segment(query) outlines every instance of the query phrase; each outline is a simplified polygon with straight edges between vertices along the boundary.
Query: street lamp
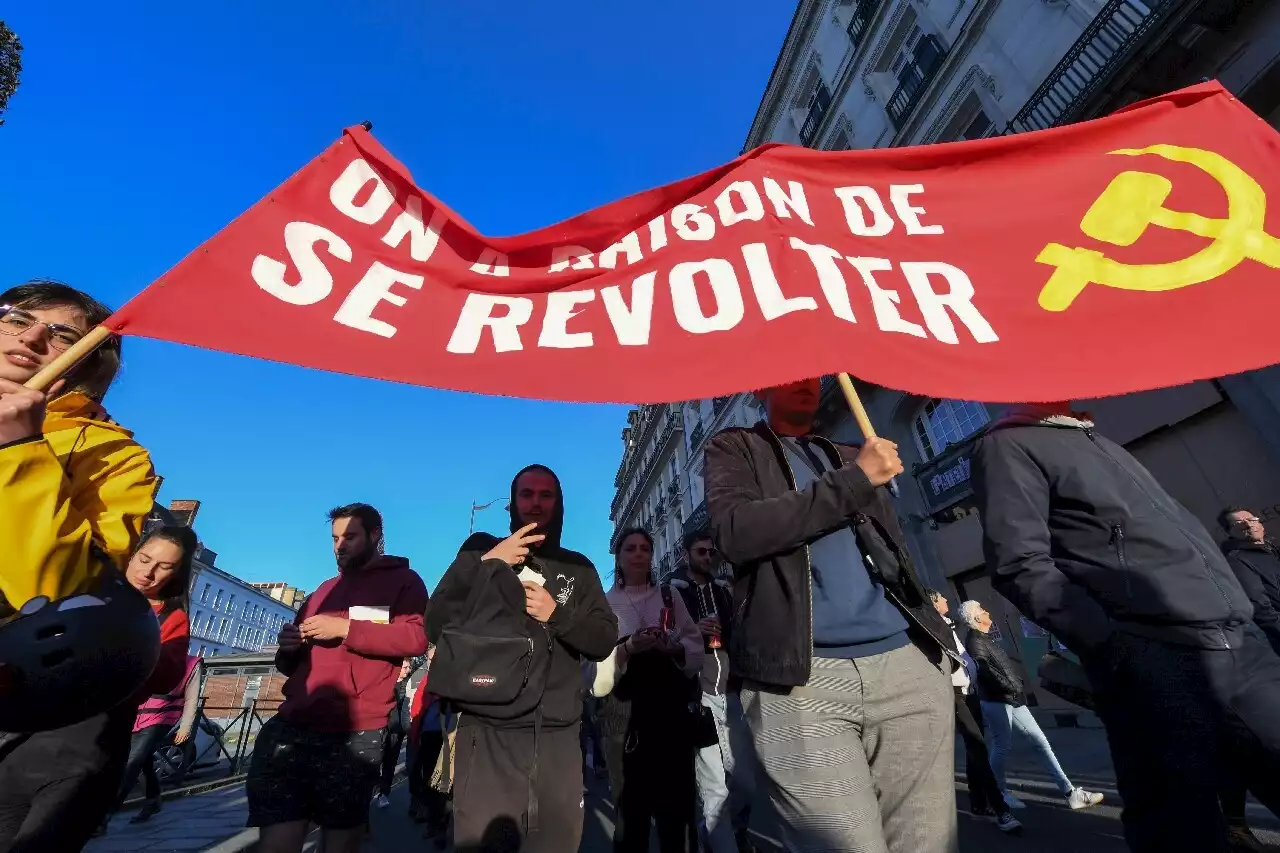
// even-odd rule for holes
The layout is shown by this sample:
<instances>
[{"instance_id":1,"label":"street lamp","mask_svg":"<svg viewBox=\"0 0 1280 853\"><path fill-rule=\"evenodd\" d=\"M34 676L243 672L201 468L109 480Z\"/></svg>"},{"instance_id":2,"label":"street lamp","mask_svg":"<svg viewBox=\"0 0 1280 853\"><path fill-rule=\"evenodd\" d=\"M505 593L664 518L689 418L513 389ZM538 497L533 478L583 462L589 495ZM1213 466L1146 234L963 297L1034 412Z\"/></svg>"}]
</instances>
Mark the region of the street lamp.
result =
<instances>
[{"instance_id":1,"label":"street lamp","mask_svg":"<svg viewBox=\"0 0 1280 853\"><path fill-rule=\"evenodd\" d=\"M471 506L469 530L469 536L474 532L474 524L477 511L488 509L503 498L499 498L482 505L475 504L474 499Z\"/></svg>"}]
</instances>

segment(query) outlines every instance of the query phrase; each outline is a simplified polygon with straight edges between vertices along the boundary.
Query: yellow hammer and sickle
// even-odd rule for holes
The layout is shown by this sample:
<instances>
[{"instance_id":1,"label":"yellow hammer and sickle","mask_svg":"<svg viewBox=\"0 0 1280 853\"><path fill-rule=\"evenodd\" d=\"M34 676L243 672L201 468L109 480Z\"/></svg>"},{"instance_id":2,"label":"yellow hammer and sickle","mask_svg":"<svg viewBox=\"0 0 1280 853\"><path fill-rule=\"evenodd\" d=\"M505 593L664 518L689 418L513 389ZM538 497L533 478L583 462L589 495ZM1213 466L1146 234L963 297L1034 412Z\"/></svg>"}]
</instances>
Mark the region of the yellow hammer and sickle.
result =
<instances>
[{"instance_id":1,"label":"yellow hammer and sickle","mask_svg":"<svg viewBox=\"0 0 1280 853\"><path fill-rule=\"evenodd\" d=\"M1265 232L1266 194L1256 180L1223 156L1211 151L1160 144L1138 149L1121 149L1108 153L1129 156L1153 155L1198 167L1219 183L1227 197L1228 209L1227 219L1211 219L1198 214L1168 210L1162 206L1172 190L1172 183L1162 175L1128 170L1115 177L1086 213L1079 226L1084 234L1096 240L1121 247L1134 244L1151 224L1212 239L1212 244L1179 261L1150 264L1123 264L1093 250L1050 243L1037 255L1036 262L1056 267L1039 295L1039 305L1047 311L1065 311L1090 282L1127 290L1154 292L1172 290L1211 280L1228 272L1248 257L1271 268L1280 268L1280 241Z\"/></svg>"}]
</instances>

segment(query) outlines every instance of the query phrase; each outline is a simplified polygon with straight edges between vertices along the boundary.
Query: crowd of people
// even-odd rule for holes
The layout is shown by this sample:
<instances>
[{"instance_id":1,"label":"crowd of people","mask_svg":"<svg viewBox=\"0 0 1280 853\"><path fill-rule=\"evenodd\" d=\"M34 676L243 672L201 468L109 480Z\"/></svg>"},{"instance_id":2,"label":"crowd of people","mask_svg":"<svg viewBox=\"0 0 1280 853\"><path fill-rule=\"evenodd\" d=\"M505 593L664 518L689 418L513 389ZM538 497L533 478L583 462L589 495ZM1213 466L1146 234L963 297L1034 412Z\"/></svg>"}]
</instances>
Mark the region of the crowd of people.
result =
<instances>
[{"instance_id":1,"label":"crowd of people","mask_svg":"<svg viewBox=\"0 0 1280 853\"><path fill-rule=\"evenodd\" d=\"M952 604L917 575L888 488L904 468L894 443L877 437L849 447L813 434L820 388L815 378L760 391L767 419L710 437L704 459L710 526L685 537L683 567L671 578L655 578L652 535L640 528L620 532L609 590L589 558L562 543L566 503L560 479L543 464L520 469L511 481L509 534L471 534L431 594L406 559L385 554L383 518L373 506L354 502L328 513L337 570L280 630L275 665L286 677L280 709L258 732L244 789L263 853L299 853L314 825L331 853L360 850L372 807L386 807L404 743L411 815L433 844L466 853L566 853L580 845L589 775L607 778L617 851L741 853L755 850L750 831L765 811L787 852L957 853L956 735L964 742L969 811L1007 833L1024 829L1006 769L1013 734L1029 738L1071 810L1095 807L1103 797L1073 784L1029 708L1025 680L993 632L989 601ZM1280 815L1280 558L1256 514L1235 505L1221 512L1222 544L1129 454L1064 404L1016 407L977 439L972 470L993 588L1073 653L1082 698L1103 720L1116 772L1125 837L1133 853L1215 853L1264 849L1243 821L1247 794ZM178 743L192 735L201 663L188 655L187 601L197 540L185 526L143 531L157 485L147 452L101 406L121 359L118 339L92 350L45 393L25 386L110 314L88 295L54 282L35 282L0 293L0 534L7 542L0 582L0 852L79 851L144 775L147 821L160 807L151 753L176 725Z\"/></svg>"}]
</instances>

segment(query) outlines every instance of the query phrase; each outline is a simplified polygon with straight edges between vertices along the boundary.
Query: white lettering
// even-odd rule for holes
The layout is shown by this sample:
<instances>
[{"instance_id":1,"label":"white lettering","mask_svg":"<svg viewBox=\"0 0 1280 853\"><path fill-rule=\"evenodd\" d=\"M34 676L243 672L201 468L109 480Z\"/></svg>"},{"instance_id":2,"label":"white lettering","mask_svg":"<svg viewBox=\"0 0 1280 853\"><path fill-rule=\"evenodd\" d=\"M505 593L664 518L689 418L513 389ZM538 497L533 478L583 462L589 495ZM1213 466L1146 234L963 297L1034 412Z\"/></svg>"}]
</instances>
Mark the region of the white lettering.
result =
<instances>
[{"instance_id":1,"label":"white lettering","mask_svg":"<svg viewBox=\"0 0 1280 853\"><path fill-rule=\"evenodd\" d=\"M446 347L448 352L462 354L475 354L485 327L491 330L496 353L523 350L519 327L531 319L533 311L533 301L525 297L475 293L469 293L454 330ZM504 316L493 316L494 309L499 306L506 306L508 310Z\"/></svg>"},{"instance_id":2,"label":"white lettering","mask_svg":"<svg viewBox=\"0 0 1280 853\"><path fill-rule=\"evenodd\" d=\"M809 208L803 186L797 181L788 181L788 189L784 192L778 182L771 178L765 177L763 181L766 195L774 207L775 215L779 218L791 218L792 211L802 221L811 226L815 225L809 213Z\"/></svg>"},{"instance_id":3,"label":"white lettering","mask_svg":"<svg viewBox=\"0 0 1280 853\"><path fill-rule=\"evenodd\" d=\"M265 255L257 255L251 265L251 275L260 288L287 303L300 306L318 303L330 294L333 284L333 277L314 249L317 243L323 243L329 254L340 260L350 262L353 256L351 247L338 235L326 228L307 222L296 221L287 223L284 229L285 248L300 277L295 285L284 280L288 268L286 264Z\"/></svg>"},{"instance_id":4,"label":"white lettering","mask_svg":"<svg viewBox=\"0 0 1280 853\"><path fill-rule=\"evenodd\" d=\"M625 253L626 257L625 263L629 265L637 263L643 259L638 233L632 231L620 240L601 252L598 259L600 268L615 269L619 253Z\"/></svg>"},{"instance_id":5,"label":"white lettering","mask_svg":"<svg viewBox=\"0 0 1280 853\"><path fill-rule=\"evenodd\" d=\"M870 186L837 187L834 192L841 201L849 229L854 236L873 237L885 236L893 230L894 222L876 191ZM867 212L872 216L872 222L868 223L866 219Z\"/></svg>"},{"instance_id":6,"label":"white lettering","mask_svg":"<svg viewBox=\"0 0 1280 853\"><path fill-rule=\"evenodd\" d=\"M807 296L786 297L783 293L774 273L766 245L762 243L752 243L742 247L742 252L750 280L763 316L766 321L773 320L792 312L806 310L817 310L818 305L814 298Z\"/></svg>"},{"instance_id":7,"label":"white lettering","mask_svg":"<svg viewBox=\"0 0 1280 853\"><path fill-rule=\"evenodd\" d=\"M851 304L847 284L842 271L835 261L841 257L839 252L827 246L816 244L809 244L794 236L790 238L789 245L806 253L814 267L819 280L819 284L834 315L839 318L851 323L857 323Z\"/></svg>"},{"instance_id":8,"label":"white lettering","mask_svg":"<svg viewBox=\"0 0 1280 853\"><path fill-rule=\"evenodd\" d=\"M470 267L470 271L480 274L506 278L509 274L508 256L491 248L485 248L481 253L477 261Z\"/></svg>"},{"instance_id":9,"label":"white lettering","mask_svg":"<svg viewBox=\"0 0 1280 853\"><path fill-rule=\"evenodd\" d=\"M702 211L700 206L692 204L681 204L672 209L671 216L672 224L677 234L681 239L693 241L707 241L713 238L715 230L715 223L713 218Z\"/></svg>"},{"instance_id":10,"label":"white lettering","mask_svg":"<svg viewBox=\"0 0 1280 853\"><path fill-rule=\"evenodd\" d=\"M730 184L717 196L715 203L722 225L727 227L743 221L758 221L764 218L763 203L754 185L747 181L737 181ZM741 202L742 210L734 209L734 195Z\"/></svg>"},{"instance_id":11,"label":"white lettering","mask_svg":"<svg viewBox=\"0 0 1280 853\"><path fill-rule=\"evenodd\" d=\"M329 200L337 210L357 222L370 225L377 223L391 207L395 201L394 194L373 167L362 158L357 158L350 163L330 188ZM357 205L355 199L371 181L373 185L368 198L363 204Z\"/></svg>"},{"instance_id":12,"label":"white lettering","mask_svg":"<svg viewBox=\"0 0 1280 853\"><path fill-rule=\"evenodd\" d=\"M350 327L388 338L392 337L397 331L395 326L373 317L372 313L379 303L385 301L401 307L407 302L406 297L391 292L392 284L401 283L416 289L422 289L424 277L401 272L375 261L363 277L347 295L334 317L337 322Z\"/></svg>"},{"instance_id":13,"label":"white lettering","mask_svg":"<svg viewBox=\"0 0 1280 853\"><path fill-rule=\"evenodd\" d=\"M650 253L655 252L663 248L667 245L667 236L665 219L661 216L652 220L648 224L648 228L650 236Z\"/></svg>"},{"instance_id":14,"label":"white lettering","mask_svg":"<svg viewBox=\"0 0 1280 853\"><path fill-rule=\"evenodd\" d=\"M678 324L687 331L697 334L733 329L743 319L745 311L741 290L732 265L727 260L714 258L696 262L678 263L671 271L669 277L674 312ZM698 274L706 274L716 305L715 312L709 316L703 313L699 300L695 279Z\"/></svg>"},{"instance_id":15,"label":"white lettering","mask_svg":"<svg viewBox=\"0 0 1280 853\"><path fill-rule=\"evenodd\" d=\"M922 338L927 337L924 329L917 324L904 320L899 313L900 295L895 291L882 288L875 279L875 273L889 271L894 267L887 259L864 257L847 257L846 260L857 269L870 295L873 309L879 327L882 331L903 333Z\"/></svg>"},{"instance_id":16,"label":"white lettering","mask_svg":"<svg viewBox=\"0 0 1280 853\"><path fill-rule=\"evenodd\" d=\"M422 220L422 200L415 195L410 195L406 201L404 210L394 221L381 242L393 248L398 248L405 236L410 238L409 252L414 261L427 262L439 244L440 234L446 222L446 216L443 210L434 210L429 222L425 227Z\"/></svg>"},{"instance_id":17,"label":"white lettering","mask_svg":"<svg viewBox=\"0 0 1280 853\"><path fill-rule=\"evenodd\" d=\"M589 347L593 345L593 335L587 331L570 333L567 329L568 322L582 312L575 307L594 301L596 294L592 289L583 291L555 291L547 294L547 305L537 346L542 347L567 349Z\"/></svg>"},{"instance_id":18,"label":"white lettering","mask_svg":"<svg viewBox=\"0 0 1280 853\"><path fill-rule=\"evenodd\" d=\"M561 272L571 268L575 270L590 269L594 267L591 251L584 247L571 245L554 248L552 262L548 272L553 273Z\"/></svg>"},{"instance_id":19,"label":"white lettering","mask_svg":"<svg viewBox=\"0 0 1280 853\"><path fill-rule=\"evenodd\" d=\"M962 270L943 262L902 262L900 266L915 296L928 329L935 338L948 344L958 344L956 331L947 312L948 307L966 327L975 340L980 343L996 342L998 337L988 322L972 303L975 292L971 281ZM949 292L940 294L934 291L930 281L930 275L940 275L951 285Z\"/></svg>"},{"instance_id":20,"label":"white lettering","mask_svg":"<svg viewBox=\"0 0 1280 853\"><path fill-rule=\"evenodd\" d=\"M632 304L628 306L619 286L613 285L602 288L601 293L603 302L620 344L626 346L647 345L649 341L655 285L656 272L650 272L637 277L632 284Z\"/></svg>"},{"instance_id":21,"label":"white lettering","mask_svg":"<svg viewBox=\"0 0 1280 853\"><path fill-rule=\"evenodd\" d=\"M910 195L922 193L924 189L922 184L900 185L895 184L890 186L890 200L908 235L943 234L944 230L942 225L925 225L920 222L919 215L927 212L923 208L913 206L910 200Z\"/></svg>"}]
</instances>

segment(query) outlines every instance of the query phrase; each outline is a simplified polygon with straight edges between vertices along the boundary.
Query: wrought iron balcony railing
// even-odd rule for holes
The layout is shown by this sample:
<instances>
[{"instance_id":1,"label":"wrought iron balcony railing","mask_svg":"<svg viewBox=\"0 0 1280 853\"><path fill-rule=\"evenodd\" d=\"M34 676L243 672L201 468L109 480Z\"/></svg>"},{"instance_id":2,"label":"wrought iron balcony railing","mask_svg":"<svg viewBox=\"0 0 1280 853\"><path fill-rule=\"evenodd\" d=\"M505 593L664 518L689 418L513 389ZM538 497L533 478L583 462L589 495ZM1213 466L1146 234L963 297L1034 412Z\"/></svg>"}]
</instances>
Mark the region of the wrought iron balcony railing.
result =
<instances>
[{"instance_id":1,"label":"wrought iron balcony railing","mask_svg":"<svg viewBox=\"0 0 1280 853\"><path fill-rule=\"evenodd\" d=\"M886 105L886 110L896 130L901 130L919 102L929 84L936 75L946 55L946 50L934 35L923 35L917 44L912 61L900 73L898 86Z\"/></svg>"},{"instance_id":2,"label":"wrought iron balcony railing","mask_svg":"<svg viewBox=\"0 0 1280 853\"><path fill-rule=\"evenodd\" d=\"M801 144L807 147L813 144L831 105L831 93L823 81L819 80L816 88L809 102L806 117L800 131Z\"/></svg>"},{"instance_id":3,"label":"wrought iron balcony railing","mask_svg":"<svg viewBox=\"0 0 1280 853\"><path fill-rule=\"evenodd\" d=\"M1006 134L1045 129L1080 119L1089 102L1112 78L1116 69L1129 59L1146 35L1168 18L1179 4L1176 0L1108 0L1041 85L1007 126Z\"/></svg>"},{"instance_id":4,"label":"wrought iron balcony railing","mask_svg":"<svg viewBox=\"0 0 1280 853\"><path fill-rule=\"evenodd\" d=\"M686 536L693 532L706 529L709 525L709 512L705 498L686 520L685 520L682 533Z\"/></svg>"},{"instance_id":5,"label":"wrought iron balcony railing","mask_svg":"<svg viewBox=\"0 0 1280 853\"><path fill-rule=\"evenodd\" d=\"M850 19L846 29L854 50L859 47L869 26L879 0L855 0L851 13Z\"/></svg>"}]
</instances>

